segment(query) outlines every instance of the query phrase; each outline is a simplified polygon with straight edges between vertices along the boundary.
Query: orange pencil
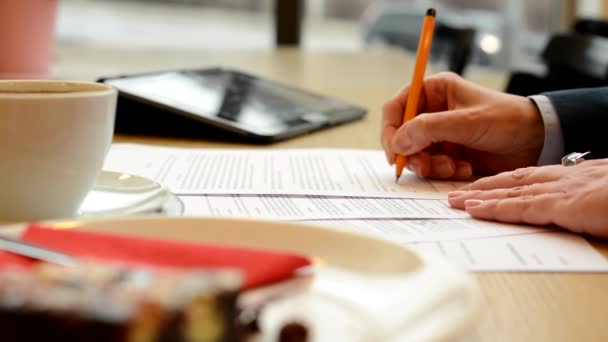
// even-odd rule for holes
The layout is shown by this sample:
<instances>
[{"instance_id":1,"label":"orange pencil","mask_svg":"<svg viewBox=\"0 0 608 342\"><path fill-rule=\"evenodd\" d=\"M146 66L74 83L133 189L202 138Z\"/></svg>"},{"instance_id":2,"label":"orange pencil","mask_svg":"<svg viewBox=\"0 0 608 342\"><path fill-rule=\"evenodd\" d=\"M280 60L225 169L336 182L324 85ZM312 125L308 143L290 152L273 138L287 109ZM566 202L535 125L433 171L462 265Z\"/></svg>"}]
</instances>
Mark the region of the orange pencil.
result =
<instances>
[{"instance_id":1,"label":"orange pencil","mask_svg":"<svg viewBox=\"0 0 608 342\"><path fill-rule=\"evenodd\" d=\"M423 23L417 51L417 55L415 64L415 68L407 99L406 107L403 118L402 125L416 116L426 68L430 52L434 32L436 11L432 8L427 10ZM396 160L396 181L397 183L407 162L407 156L397 155Z\"/></svg>"}]
</instances>

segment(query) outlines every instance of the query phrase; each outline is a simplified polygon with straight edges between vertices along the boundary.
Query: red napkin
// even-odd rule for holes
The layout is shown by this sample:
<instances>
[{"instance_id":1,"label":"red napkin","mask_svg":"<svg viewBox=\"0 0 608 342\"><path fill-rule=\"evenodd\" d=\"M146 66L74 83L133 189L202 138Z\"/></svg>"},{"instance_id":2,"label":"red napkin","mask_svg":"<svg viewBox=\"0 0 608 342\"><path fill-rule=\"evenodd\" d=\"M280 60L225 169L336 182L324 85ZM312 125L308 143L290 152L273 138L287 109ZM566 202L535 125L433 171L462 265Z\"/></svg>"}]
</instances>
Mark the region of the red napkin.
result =
<instances>
[{"instance_id":1,"label":"red napkin","mask_svg":"<svg viewBox=\"0 0 608 342\"><path fill-rule=\"evenodd\" d=\"M289 278L299 268L310 265L310 260L302 256L283 252L203 243L190 243L112 234L81 230L63 230L48 228L34 224L30 224L22 236L22 240L26 241L75 256L83 257L99 261L115 262L127 266L142 266L146 267L187 269L206 268L234 268L240 270L244 277L244 288L256 287ZM13 264L28 266L34 264L34 260L7 252L0 252L0 265Z\"/></svg>"}]
</instances>

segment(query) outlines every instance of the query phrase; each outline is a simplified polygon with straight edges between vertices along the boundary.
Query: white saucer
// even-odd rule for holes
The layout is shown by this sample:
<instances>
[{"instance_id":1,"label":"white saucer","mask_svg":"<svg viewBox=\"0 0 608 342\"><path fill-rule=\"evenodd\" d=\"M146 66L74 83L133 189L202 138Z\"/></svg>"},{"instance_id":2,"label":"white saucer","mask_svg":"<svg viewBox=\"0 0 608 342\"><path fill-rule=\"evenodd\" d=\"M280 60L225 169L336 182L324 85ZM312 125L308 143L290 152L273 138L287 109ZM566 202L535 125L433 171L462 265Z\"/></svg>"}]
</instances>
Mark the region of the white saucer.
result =
<instances>
[{"instance_id":1,"label":"white saucer","mask_svg":"<svg viewBox=\"0 0 608 342\"><path fill-rule=\"evenodd\" d=\"M130 174L107 171L103 170L99 175L95 185L83 202L79 211L82 218L89 218L151 214L178 216L183 214L184 206L180 199L159 183L147 178Z\"/></svg>"}]
</instances>

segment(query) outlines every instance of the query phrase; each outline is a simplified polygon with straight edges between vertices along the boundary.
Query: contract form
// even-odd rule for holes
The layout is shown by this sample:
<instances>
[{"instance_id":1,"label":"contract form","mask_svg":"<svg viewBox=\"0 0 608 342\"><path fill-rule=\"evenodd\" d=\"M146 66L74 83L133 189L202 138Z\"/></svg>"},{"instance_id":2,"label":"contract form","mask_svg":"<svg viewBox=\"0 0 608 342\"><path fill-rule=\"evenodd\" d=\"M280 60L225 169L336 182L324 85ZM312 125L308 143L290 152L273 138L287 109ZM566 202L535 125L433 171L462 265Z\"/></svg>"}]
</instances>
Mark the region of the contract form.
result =
<instances>
[{"instance_id":1,"label":"contract form","mask_svg":"<svg viewBox=\"0 0 608 342\"><path fill-rule=\"evenodd\" d=\"M557 227L542 227L496 223L472 219L466 212L451 208L447 202L447 193L467 183L462 182L422 180L406 169L396 185L393 169L387 166L383 152L378 150L324 149L214 149L161 147L132 144L113 144L103 168L114 171L132 173L156 180L176 194L184 204L184 215L224 217L238 217L299 222L368 235L407 245L420 252L437 254L469 270L484 271L608 272L608 261L581 236L566 232Z\"/></svg>"},{"instance_id":2,"label":"contract form","mask_svg":"<svg viewBox=\"0 0 608 342\"><path fill-rule=\"evenodd\" d=\"M433 181L419 178L412 172L405 172L400 182L395 184L394 173L387 165L383 152L374 150L326 149L287 149L279 150L257 149L197 149L162 147L151 147L143 145L119 144L113 146L105 164L105 169L133 173L159 181L178 195L217 194L252 194L307 195L408 198L446 198L447 193L467 183L447 181Z\"/></svg>"}]
</instances>

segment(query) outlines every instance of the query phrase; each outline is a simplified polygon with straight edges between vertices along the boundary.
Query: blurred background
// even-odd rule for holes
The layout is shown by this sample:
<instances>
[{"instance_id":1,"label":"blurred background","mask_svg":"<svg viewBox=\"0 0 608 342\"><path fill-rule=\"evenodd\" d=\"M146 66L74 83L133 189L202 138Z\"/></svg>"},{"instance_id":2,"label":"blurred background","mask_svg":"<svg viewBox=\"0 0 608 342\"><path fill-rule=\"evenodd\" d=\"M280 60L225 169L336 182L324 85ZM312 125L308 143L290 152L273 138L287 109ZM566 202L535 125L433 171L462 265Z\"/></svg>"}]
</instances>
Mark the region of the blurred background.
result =
<instances>
[{"instance_id":1,"label":"blurred background","mask_svg":"<svg viewBox=\"0 0 608 342\"><path fill-rule=\"evenodd\" d=\"M275 21L278 3L288 7L298 6L301 23L299 47L311 50L351 51L365 49L398 48L409 54L415 52L422 16L427 7L436 7L438 11L438 26L433 51L433 60L447 69L460 71L484 68L503 69L540 67L539 54L545 45L551 32L567 30L576 17L602 17L605 10L605 0L456 0L434 1L409 0L161 0L61 0L56 31L58 45L110 46L128 48L143 47L194 49L273 49L277 44ZM283 25L291 25L294 19L287 18Z\"/></svg>"}]
</instances>

